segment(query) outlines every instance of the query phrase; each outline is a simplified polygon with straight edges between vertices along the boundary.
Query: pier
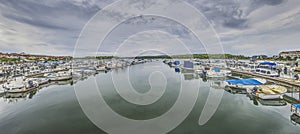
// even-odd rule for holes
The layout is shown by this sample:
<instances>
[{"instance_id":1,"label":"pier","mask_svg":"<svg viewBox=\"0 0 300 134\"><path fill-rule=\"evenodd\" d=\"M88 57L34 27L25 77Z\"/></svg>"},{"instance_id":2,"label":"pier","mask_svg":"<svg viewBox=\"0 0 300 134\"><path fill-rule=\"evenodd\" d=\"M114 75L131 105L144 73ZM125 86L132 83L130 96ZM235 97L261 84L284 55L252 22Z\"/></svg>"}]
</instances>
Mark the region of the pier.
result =
<instances>
[{"instance_id":1,"label":"pier","mask_svg":"<svg viewBox=\"0 0 300 134\"><path fill-rule=\"evenodd\" d=\"M282 83L281 84L292 86L295 87L300 88L300 81L295 81L297 80L287 78L275 77L271 77L263 75L250 72L243 71L237 70L232 70L234 69L230 70L233 72L231 73L234 73L246 75L258 77L266 79L270 81Z\"/></svg>"},{"instance_id":2,"label":"pier","mask_svg":"<svg viewBox=\"0 0 300 134\"><path fill-rule=\"evenodd\" d=\"M250 76L258 77L263 78L267 80L272 82L276 82L281 85L292 87L294 87L292 92L288 93L286 93L283 97L284 100L288 102L293 104L298 103L300 103L300 81L297 81L293 79L278 77L271 77L263 75L250 72L243 71L237 70L233 70L232 68L232 73L235 73Z\"/></svg>"}]
</instances>

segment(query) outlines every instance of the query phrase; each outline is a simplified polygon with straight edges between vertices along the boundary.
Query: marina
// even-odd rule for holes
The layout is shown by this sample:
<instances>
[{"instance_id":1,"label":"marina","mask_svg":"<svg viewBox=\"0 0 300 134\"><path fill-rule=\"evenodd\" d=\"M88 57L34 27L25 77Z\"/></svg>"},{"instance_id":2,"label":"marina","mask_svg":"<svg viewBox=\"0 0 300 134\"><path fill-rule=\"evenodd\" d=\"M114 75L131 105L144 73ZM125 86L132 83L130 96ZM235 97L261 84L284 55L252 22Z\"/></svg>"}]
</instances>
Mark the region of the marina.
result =
<instances>
[{"instance_id":1,"label":"marina","mask_svg":"<svg viewBox=\"0 0 300 134\"><path fill-rule=\"evenodd\" d=\"M104 133L93 125L81 111L79 105L76 100L75 93L73 89L74 86L79 87L83 86L83 88L77 90L87 90L95 80L99 83L98 87L100 92L107 95L106 102L114 109L128 118L140 119L151 118L159 115L171 105L179 92L179 83L173 80L169 81L165 94L167 98L159 101L157 105L150 106L151 112L144 113L146 107L141 109L132 109L133 106L117 96L114 87L109 79L113 77L119 77L122 79L126 73L136 72L136 75L130 75L132 84L138 92L146 92L149 85L146 81L141 81L150 76L151 72L156 71L162 71L167 79L175 79L180 80L182 76L184 87L184 92L192 92L188 90L196 83L201 82L198 95L199 99L190 114L185 121L170 133L180 133L186 129L187 125L195 131L203 131L208 133L217 132L222 132L226 131L236 133L242 132L247 133L266 133L271 132L276 133L289 132L291 133L299 130L300 128L298 117L291 108L294 104L281 98L273 99L263 99L258 97L252 96L246 92L236 93L226 91L225 85L225 80L231 77L219 78L209 78L204 75L181 72L176 72L174 67L165 64L160 60L150 60L141 64L133 65L121 68L112 69L106 72L101 71L96 74L84 73L83 77L65 81L50 82L34 90L23 93L4 93L0 102L2 106L0 120L2 120L0 127L4 133L20 132L25 133L39 132L46 131L52 133L63 131L67 133L80 133L79 130L83 130L93 133ZM210 91L224 91L221 104L212 119L207 123L211 124L207 126L198 126L195 120L195 116L199 116L200 110L203 105L204 100ZM217 131L212 126L226 123L230 119L232 124L240 124L247 121L247 124L264 124L261 129L255 125L242 125L237 128L233 125L225 125L226 127ZM223 115L235 113L234 118ZM19 129L9 129L5 126L12 126ZM10 115L11 110L17 110L14 114ZM69 129L70 124L77 127ZM92 95L89 99L96 97L98 95ZM24 108L28 105L31 105L31 108ZM39 129L32 126L39 125ZM12 120L7 120L12 117L16 118ZM284 130L278 129L283 127L286 128ZM125 103L121 107L119 103ZM73 124L74 120L79 123ZM50 128L49 123L54 125ZM47 119L47 123L42 121ZM235 90L242 91L240 88ZM115 101L121 101L116 104ZM59 130L52 127L59 128Z\"/></svg>"},{"instance_id":2,"label":"marina","mask_svg":"<svg viewBox=\"0 0 300 134\"><path fill-rule=\"evenodd\" d=\"M300 0L141 0L13 0L2 0L0 6L0 134L142 134L300 134L300 49L299 45L300 11Z\"/></svg>"}]
</instances>

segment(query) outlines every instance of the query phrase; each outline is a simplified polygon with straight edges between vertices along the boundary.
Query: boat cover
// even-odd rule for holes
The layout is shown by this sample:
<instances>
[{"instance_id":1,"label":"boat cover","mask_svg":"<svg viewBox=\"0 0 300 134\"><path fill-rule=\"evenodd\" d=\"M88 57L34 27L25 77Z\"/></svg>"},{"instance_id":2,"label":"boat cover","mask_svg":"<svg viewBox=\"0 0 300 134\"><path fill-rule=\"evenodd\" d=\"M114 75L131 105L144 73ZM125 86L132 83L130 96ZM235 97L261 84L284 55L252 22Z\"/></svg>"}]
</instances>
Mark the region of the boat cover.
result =
<instances>
[{"instance_id":1,"label":"boat cover","mask_svg":"<svg viewBox=\"0 0 300 134\"><path fill-rule=\"evenodd\" d=\"M220 68L215 67L214 70L216 72L220 72Z\"/></svg>"},{"instance_id":2,"label":"boat cover","mask_svg":"<svg viewBox=\"0 0 300 134\"><path fill-rule=\"evenodd\" d=\"M267 65L272 66L276 66L276 63L274 62L261 62L260 65Z\"/></svg>"},{"instance_id":3,"label":"boat cover","mask_svg":"<svg viewBox=\"0 0 300 134\"><path fill-rule=\"evenodd\" d=\"M176 65L180 65L180 61L174 61L174 63L172 64Z\"/></svg>"},{"instance_id":4,"label":"boat cover","mask_svg":"<svg viewBox=\"0 0 300 134\"><path fill-rule=\"evenodd\" d=\"M232 84L236 84L249 85L260 85L264 84L262 83L257 80L252 78L247 78L249 79L239 79L227 80L225 81Z\"/></svg>"},{"instance_id":5,"label":"boat cover","mask_svg":"<svg viewBox=\"0 0 300 134\"><path fill-rule=\"evenodd\" d=\"M291 104L294 106L299 109L300 109L300 104Z\"/></svg>"},{"instance_id":6,"label":"boat cover","mask_svg":"<svg viewBox=\"0 0 300 134\"><path fill-rule=\"evenodd\" d=\"M187 68L193 68L193 63L189 61L184 61L184 67Z\"/></svg>"}]
</instances>

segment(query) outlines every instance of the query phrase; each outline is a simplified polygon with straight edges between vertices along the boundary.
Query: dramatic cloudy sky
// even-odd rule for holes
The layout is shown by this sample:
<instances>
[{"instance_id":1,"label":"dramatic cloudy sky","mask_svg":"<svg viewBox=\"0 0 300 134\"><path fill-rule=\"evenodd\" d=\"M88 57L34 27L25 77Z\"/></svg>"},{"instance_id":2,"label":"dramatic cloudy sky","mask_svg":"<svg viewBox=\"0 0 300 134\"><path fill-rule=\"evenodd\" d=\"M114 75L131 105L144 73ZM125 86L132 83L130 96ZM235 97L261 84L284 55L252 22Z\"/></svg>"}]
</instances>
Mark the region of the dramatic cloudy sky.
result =
<instances>
[{"instance_id":1,"label":"dramatic cloudy sky","mask_svg":"<svg viewBox=\"0 0 300 134\"><path fill-rule=\"evenodd\" d=\"M141 53L145 54L158 53L168 51L172 54L179 54L186 53L184 49L187 49L193 53L200 53L211 52L218 48L214 45L208 45L204 47L199 41L207 39L209 35L202 34L199 40L192 34L192 30L171 19L156 16L146 15L142 15L128 19L120 24L108 34L100 48L92 48L88 46L74 47L78 38L86 38L80 34L85 25L97 12L104 11L107 6L115 2L111 0L0 0L0 47L2 52L22 52L38 54L57 55L70 55L74 54L74 49L82 49L81 55L89 55L95 51L102 55L109 55L116 54L116 51L122 51L124 55L129 55L133 53ZM273 55L285 50L300 50L300 0L184 0L207 18L210 25L206 27L213 28L220 38L222 49L225 53L240 54L248 55L261 54ZM116 11L107 11L105 16L110 18L101 18L107 22L122 19L128 14L121 11L134 10L145 10L150 7L160 5L153 0L131 0L131 3L125 3L127 8L123 8ZM169 7L174 9L174 14L184 14L192 22L196 16L189 16L186 9L173 8L170 2ZM105 23L99 22L99 24L93 26L94 32L99 32L106 27ZM205 31L205 25L198 22L193 23L199 26L199 31ZM184 48L181 44L186 44Z\"/></svg>"}]
</instances>

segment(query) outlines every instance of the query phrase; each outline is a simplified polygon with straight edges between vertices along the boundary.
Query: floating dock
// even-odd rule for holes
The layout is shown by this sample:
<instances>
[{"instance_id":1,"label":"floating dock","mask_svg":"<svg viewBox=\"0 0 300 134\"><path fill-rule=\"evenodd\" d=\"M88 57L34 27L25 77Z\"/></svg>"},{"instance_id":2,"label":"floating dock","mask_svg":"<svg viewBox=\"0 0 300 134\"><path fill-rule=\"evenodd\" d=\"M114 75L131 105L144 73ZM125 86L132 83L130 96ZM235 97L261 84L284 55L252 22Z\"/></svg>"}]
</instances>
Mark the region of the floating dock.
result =
<instances>
[{"instance_id":1,"label":"floating dock","mask_svg":"<svg viewBox=\"0 0 300 134\"><path fill-rule=\"evenodd\" d=\"M300 81L296 81L293 79L278 77L271 77L263 75L250 72L243 71L237 70L230 70L234 73L242 74L252 76L258 77L266 79L270 81L277 82L287 85L289 85L295 87L300 88Z\"/></svg>"},{"instance_id":2,"label":"floating dock","mask_svg":"<svg viewBox=\"0 0 300 134\"><path fill-rule=\"evenodd\" d=\"M281 85L292 87L294 87L293 90L297 90L289 93L286 93L283 97L284 100L288 102L293 104L298 103L300 103L300 81L297 81L293 79L289 78L275 77L271 77L263 75L250 72L243 71L237 70L231 70L233 74L234 73L245 75L257 77L263 78L267 80L272 82L276 82Z\"/></svg>"}]
</instances>

